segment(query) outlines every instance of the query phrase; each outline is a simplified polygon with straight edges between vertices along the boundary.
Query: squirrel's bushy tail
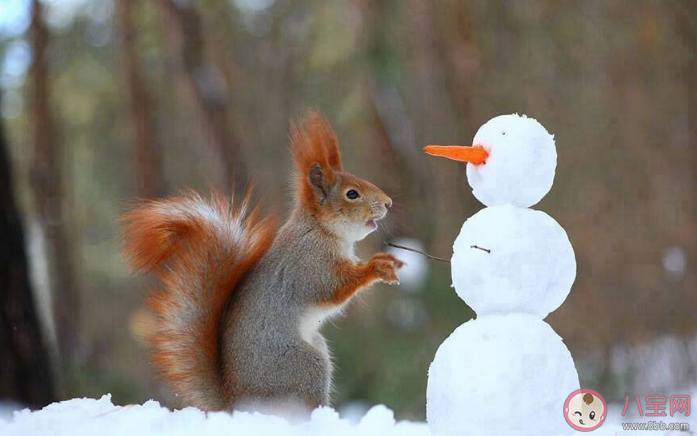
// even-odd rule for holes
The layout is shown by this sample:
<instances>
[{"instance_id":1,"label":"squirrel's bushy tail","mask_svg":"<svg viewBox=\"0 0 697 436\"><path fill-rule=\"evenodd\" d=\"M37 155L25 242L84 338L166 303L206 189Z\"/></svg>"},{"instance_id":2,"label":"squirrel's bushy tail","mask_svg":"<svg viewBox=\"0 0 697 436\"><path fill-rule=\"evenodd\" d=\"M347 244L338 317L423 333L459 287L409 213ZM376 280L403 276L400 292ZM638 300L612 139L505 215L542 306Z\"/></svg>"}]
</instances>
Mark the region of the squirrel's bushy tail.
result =
<instances>
[{"instance_id":1,"label":"squirrel's bushy tail","mask_svg":"<svg viewBox=\"0 0 697 436\"><path fill-rule=\"evenodd\" d=\"M221 319L230 295L248 270L265 254L275 237L276 226L273 218L259 219L259 208L250 209L250 193L237 207L230 198L214 192L208 201L192 191L179 196L164 200L148 201L130 211L122 219L125 232L125 250L133 270L156 272L162 287L154 291L148 302L158 317L158 328L152 339L154 348L153 359L157 368L173 390L187 405L193 405L205 410L219 410L228 406L230 397L225 391L219 354L219 340Z\"/></svg>"}]
</instances>

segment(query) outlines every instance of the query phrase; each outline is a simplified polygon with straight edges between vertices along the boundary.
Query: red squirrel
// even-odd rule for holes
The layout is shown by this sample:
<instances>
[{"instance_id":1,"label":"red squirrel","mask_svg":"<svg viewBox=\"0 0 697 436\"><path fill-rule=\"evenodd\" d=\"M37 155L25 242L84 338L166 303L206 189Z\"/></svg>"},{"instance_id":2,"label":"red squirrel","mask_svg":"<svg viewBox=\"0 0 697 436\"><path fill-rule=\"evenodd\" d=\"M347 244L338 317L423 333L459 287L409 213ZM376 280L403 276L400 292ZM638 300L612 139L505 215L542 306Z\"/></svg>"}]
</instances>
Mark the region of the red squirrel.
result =
<instances>
[{"instance_id":1,"label":"red squirrel","mask_svg":"<svg viewBox=\"0 0 697 436\"><path fill-rule=\"evenodd\" d=\"M353 295L377 282L398 283L397 271L404 264L391 254L377 253L366 263L354 256L354 244L377 229L377 221L384 218L393 201L373 184L343 171L337 137L328 122L318 112L309 112L302 123L291 125L290 148L296 170L293 177L294 207L287 221L279 229L273 216L261 218L259 208L252 208L250 190L240 203L215 192L207 200L192 191L173 198L143 202L123 216L125 250L133 270L156 273L161 287L153 292L147 303L160 319L153 340L153 363L184 406L194 406L207 411L239 409L272 410L291 408L307 411L329 403L333 367L326 341L319 331L324 320L340 312Z\"/></svg>"}]
</instances>

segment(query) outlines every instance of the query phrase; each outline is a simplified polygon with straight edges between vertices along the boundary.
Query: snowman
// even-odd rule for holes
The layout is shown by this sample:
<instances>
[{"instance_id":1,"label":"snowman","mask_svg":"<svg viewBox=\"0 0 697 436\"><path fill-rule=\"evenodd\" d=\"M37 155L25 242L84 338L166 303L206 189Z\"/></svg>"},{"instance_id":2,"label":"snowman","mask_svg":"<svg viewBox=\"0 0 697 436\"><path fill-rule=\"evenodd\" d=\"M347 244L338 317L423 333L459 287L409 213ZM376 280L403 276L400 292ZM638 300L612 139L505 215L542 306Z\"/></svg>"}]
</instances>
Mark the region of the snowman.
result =
<instances>
[{"instance_id":1,"label":"snowman","mask_svg":"<svg viewBox=\"0 0 697 436\"><path fill-rule=\"evenodd\" d=\"M562 304L568 295L576 274L575 255L566 233L555 220L543 212L529 209L546 195L553 183L557 159L554 139L538 121L515 114L495 117L482 126L474 137L473 146L430 146L423 148L426 153L468 163L466 173L475 197L487 206L465 222L454 244L451 264L453 285L457 293L477 314L477 318L460 326L441 344L430 367L427 392L427 419L434 436L522 435L549 436L574 434L562 413L566 397L579 388L578 375L569 351L560 338L543 319Z\"/></svg>"}]
</instances>

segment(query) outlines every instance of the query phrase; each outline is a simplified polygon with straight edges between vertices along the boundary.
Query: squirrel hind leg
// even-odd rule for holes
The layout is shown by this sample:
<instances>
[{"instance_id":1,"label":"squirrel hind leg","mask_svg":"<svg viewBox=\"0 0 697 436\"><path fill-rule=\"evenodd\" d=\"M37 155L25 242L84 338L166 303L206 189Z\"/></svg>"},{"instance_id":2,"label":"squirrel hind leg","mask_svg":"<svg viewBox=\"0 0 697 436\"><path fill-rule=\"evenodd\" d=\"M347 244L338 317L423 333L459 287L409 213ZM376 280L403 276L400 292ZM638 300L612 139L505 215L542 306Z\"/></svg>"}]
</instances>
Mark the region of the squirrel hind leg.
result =
<instances>
[{"instance_id":1,"label":"squirrel hind leg","mask_svg":"<svg viewBox=\"0 0 697 436\"><path fill-rule=\"evenodd\" d=\"M320 406L329 406L332 367L330 355L302 340L291 345L291 351L285 355L281 373L287 380L286 388L289 395L289 400L303 406L310 411Z\"/></svg>"},{"instance_id":2,"label":"squirrel hind leg","mask_svg":"<svg viewBox=\"0 0 697 436\"><path fill-rule=\"evenodd\" d=\"M271 364L268 370L261 371L257 370L253 386L240 386L236 387L237 392L244 391L244 395L238 396L234 406L236 410L258 411L292 419L306 419L316 407L329 406L331 379L331 364L329 355L302 340L298 340L291 343L285 353L274 358L275 362ZM249 382L250 378L244 378L245 382Z\"/></svg>"}]
</instances>

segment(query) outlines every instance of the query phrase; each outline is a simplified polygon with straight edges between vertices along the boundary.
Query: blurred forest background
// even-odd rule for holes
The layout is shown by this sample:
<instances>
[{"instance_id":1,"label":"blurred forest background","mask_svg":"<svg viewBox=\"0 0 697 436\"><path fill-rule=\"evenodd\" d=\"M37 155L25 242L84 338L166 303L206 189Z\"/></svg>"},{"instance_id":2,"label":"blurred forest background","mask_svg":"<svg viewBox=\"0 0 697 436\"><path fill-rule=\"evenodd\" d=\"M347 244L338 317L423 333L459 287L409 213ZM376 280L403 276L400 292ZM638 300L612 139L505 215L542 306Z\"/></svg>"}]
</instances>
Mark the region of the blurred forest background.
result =
<instances>
[{"instance_id":1,"label":"blurred forest background","mask_svg":"<svg viewBox=\"0 0 697 436\"><path fill-rule=\"evenodd\" d=\"M8 161L0 160L0 209L10 221L0 232L1 271L11 278L0 290L0 396L39 406L51 400L112 393L115 403L141 402L150 398L177 404L154 378L143 339L153 322L141 306L149 280L130 276L120 252L117 219L135 197L158 197L191 188L244 186L252 176L269 209L285 211L289 203L287 123L309 107L319 107L338 130L346 169L378 184L396 201L389 223L359 246L364 256L384 248L383 241L398 238L446 258L464 220L482 207L471 195L462 165L424 156L419 149L429 143L468 143L480 125L495 115L516 112L535 117L556 136L559 160L554 188L538 206L566 228L578 258L578 277L568 301L548 318L573 353L583 384L616 401L632 395L679 394L697 381L697 1L439 0L0 0L0 61L1 125ZM337 361L335 405L347 412L381 402L396 410L398 418L424 419L427 368L439 344L474 313L452 292L449 265L411 257L411 269L400 287L374 289L353 304L347 316L325 328Z\"/></svg>"}]
</instances>

